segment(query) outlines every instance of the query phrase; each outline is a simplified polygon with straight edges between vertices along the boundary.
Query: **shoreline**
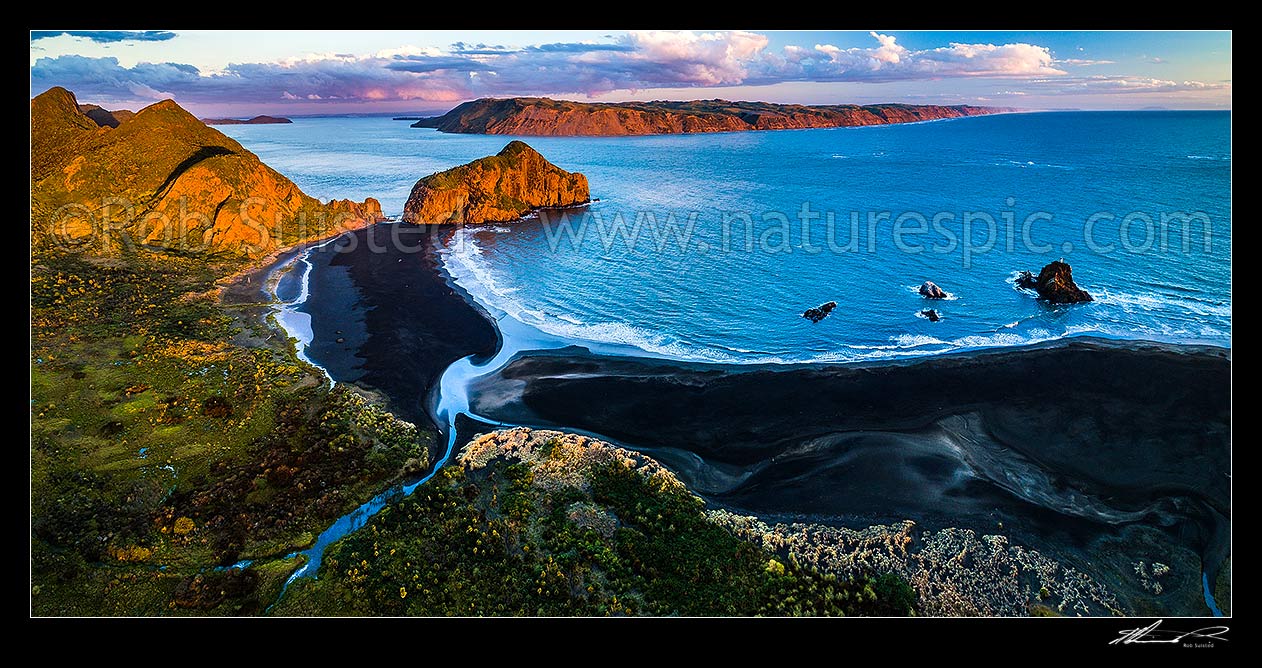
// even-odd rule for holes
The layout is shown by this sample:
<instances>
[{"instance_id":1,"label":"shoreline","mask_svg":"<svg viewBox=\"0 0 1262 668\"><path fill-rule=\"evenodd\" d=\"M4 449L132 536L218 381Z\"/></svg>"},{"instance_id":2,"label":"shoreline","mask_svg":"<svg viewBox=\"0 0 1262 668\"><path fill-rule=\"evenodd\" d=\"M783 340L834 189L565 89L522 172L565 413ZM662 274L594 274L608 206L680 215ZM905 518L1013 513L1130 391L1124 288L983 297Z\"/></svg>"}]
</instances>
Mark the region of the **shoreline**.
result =
<instances>
[{"instance_id":1,"label":"shoreline","mask_svg":"<svg viewBox=\"0 0 1262 668\"><path fill-rule=\"evenodd\" d=\"M356 316L343 295L312 294L313 348L326 345L314 359L326 367L359 362L366 372L351 382L431 421L448 447L434 454L431 475L476 434L508 426L559 429L588 435L657 457L713 506L773 518L859 527L911 518L925 528L964 528L1004 534L1078 565L1107 563L1108 581L1131 601L1138 599L1123 577L1130 564L1105 555L1108 544L1119 555L1157 544L1182 571L1197 570L1169 610L1199 615L1203 579L1217 577L1217 564L1230 554L1230 480L1206 483L1211 470L1229 471L1229 400L1230 348L1077 336L1019 346L981 348L927 356L839 363L727 364L602 352L561 340L541 341L506 314L496 318L474 299L442 263L441 228L392 225L356 231L356 239L388 233L412 236L411 251L321 253L335 244L311 251L315 274L345 274L370 319L367 336L352 346L327 346L331 333L349 331ZM1184 440L1216 423L1196 474L1138 466L1124 448L1082 467L1115 429L1135 443L1157 443L1149 457L1179 459ZM1163 377L1189 404L1164 413L1147 393L1162 393L1147 377ZM810 403L839 389L851 409ZM863 490L924 490L899 501ZM1091 403L1107 400L1109 391L1117 395L1093 415ZM1170 531L1192 532L1188 542L1170 535ZM1119 473L1100 477L1092 467ZM1189 502L1194 511L1171 510Z\"/></svg>"},{"instance_id":2,"label":"shoreline","mask_svg":"<svg viewBox=\"0 0 1262 668\"><path fill-rule=\"evenodd\" d=\"M347 233L368 228L386 221L354 220L352 226L329 231L327 234L286 247L277 249L255 260L248 261L246 266L231 274L221 277L215 281L219 299L224 303L230 305L248 304L260 297L266 299L268 295L264 290L266 280L283 264L293 259L295 255ZM256 289L254 280L258 278L262 279Z\"/></svg>"},{"instance_id":3,"label":"shoreline","mask_svg":"<svg viewBox=\"0 0 1262 668\"><path fill-rule=\"evenodd\" d=\"M434 391L443 372L455 361L471 356L488 359L498 353L504 342L494 319L440 270L436 237L447 233L447 229L391 222L355 230L307 251L306 256L311 265L311 296L320 295L293 306L309 318L312 338L306 345L315 364L326 370L342 370L340 382L352 382L358 387L384 395L391 411L414 423L427 422L442 433L447 426L433 415ZM319 288L329 288L329 294L319 293Z\"/></svg>"}]
</instances>

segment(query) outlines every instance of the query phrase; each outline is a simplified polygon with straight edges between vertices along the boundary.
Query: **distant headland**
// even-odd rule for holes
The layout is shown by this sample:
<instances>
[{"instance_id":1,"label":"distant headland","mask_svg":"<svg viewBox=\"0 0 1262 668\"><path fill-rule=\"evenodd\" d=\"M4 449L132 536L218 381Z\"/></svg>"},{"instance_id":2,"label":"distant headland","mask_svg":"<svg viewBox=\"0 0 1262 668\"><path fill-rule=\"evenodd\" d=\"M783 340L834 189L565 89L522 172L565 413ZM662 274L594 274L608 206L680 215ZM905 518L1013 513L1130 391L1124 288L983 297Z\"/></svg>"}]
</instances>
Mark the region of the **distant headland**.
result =
<instances>
[{"instance_id":1,"label":"distant headland","mask_svg":"<svg viewBox=\"0 0 1262 668\"><path fill-rule=\"evenodd\" d=\"M252 124L286 124L294 122L291 119L283 117L277 117L265 115L261 115L248 119L222 118L210 118L202 119L205 124L210 125L229 125Z\"/></svg>"},{"instance_id":2,"label":"distant headland","mask_svg":"<svg viewBox=\"0 0 1262 668\"><path fill-rule=\"evenodd\" d=\"M1017 109L961 105L952 106L895 104L814 106L758 102L735 102L723 100L630 102L620 103L586 103L538 98L484 98L461 104L444 115L420 119L411 127L432 128L451 133L547 136L612 136L697 133L883 125L1012 112Z\"/></svg>"}]
</instances>

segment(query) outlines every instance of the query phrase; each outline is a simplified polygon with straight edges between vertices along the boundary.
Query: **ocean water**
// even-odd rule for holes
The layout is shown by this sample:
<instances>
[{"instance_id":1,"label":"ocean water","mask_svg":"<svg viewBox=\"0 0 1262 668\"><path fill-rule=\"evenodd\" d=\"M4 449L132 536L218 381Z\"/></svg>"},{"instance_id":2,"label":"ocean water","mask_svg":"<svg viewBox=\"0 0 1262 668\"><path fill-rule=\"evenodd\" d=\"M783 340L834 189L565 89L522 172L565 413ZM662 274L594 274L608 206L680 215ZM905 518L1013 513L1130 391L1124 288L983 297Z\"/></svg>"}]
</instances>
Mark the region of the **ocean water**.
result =
<instances>
[{"instance_id":1,"label":"ocean water","mask_svg":"<svg viewBox=\"0 0 1262 668\"><path fill-rule=\"evenodd\" d=\"M456 281L488 309L538 332L595 347L608 344L676 358L728 362L844 361L893 358L1083 335L1231 345L1231 128L1229 112L1062 112L1002 115L893 126L677 136L598 138L524 138L556 165L587 174L596 203L584 209L508 225L471 226L451 232L443 262ZM511 137L444 134L384 118L296 118L294 124L220 127L315 197L380 198L387 214L399 214L416 179L498 151ZM1077 283L1097 298L1092 304L1051 307L1013 286L1013 275L1060 258L1072 264ZM839 306L818 325L801 318L801 311L828 301ZM915 291L927 279L951 293L945 301L926 301ZM939 323L920 316L925 307L939 311Z\"/></svg>"}]
</instances>

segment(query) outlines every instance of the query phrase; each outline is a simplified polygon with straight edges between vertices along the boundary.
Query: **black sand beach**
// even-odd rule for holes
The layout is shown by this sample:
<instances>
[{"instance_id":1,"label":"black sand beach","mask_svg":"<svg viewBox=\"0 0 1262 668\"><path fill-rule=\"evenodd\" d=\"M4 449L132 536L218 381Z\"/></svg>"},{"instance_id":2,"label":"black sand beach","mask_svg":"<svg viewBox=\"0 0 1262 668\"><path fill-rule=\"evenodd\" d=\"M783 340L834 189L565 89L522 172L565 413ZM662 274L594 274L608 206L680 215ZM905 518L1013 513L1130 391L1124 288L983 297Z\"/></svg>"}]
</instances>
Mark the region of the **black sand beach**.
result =
<instances>
[{"instance_id":1,"label":"black sand beach","mask_svg":"<svg viewBox=\"0 0 1262 668\"><path fill-rule=\"evenodd\" d=\"M1207 614L1201 588L1202 570L1212 579L1230 548L1230 353L1226 349L1078 338L1018 348L996 349L898 362L780 367L728 366L592 354L581 347L524 353L469 388L470 407L475 416L506 424L582 431L652 453L713 504L770 519L799 520L854 527L910 519L926 529L957 527L1004 536L1069 562L1107 584L1137 614ZM499 346L493 321L451 284L437 263L432 231L405 225L377 225L313 253L313 359L386 396L405 418L422 421L434 385L446 366L467 355L491 356ZM1172 565L1161 598L1139 588L1133 573L1138 561ZM487 426L462 417L457 448Z\"/></svg>"},{"instance_id":2,"label":"black sand beach","mask_svg":"<svg viewBox=\"0 0 1262 668\"><path fill-rule=\"evenodd\" d=\"M386 224L355 231L312 253L312 296L303 309L312 315L313 340L308 353L339 378L384 393L396 414L415 423L432 422L425 408L430 392L441 373L453 362L469 355L491 356L499 346L499 335L490 318L450 284L438 267L433 236L446 232L404 224Z\"/></svg>"}]
</instances>

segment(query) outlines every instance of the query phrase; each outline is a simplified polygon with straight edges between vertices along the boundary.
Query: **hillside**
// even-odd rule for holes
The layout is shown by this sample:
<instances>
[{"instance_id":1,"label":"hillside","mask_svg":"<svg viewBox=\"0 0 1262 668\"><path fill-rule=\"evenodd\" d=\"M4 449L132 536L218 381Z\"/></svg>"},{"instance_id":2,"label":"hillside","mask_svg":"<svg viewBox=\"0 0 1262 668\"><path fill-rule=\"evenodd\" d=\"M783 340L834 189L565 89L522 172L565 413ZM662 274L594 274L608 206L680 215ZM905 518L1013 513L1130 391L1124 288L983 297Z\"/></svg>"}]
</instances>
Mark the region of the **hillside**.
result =
<instances>
[{"instance_id":1,"label":"hillside","mask_svg":"<svg viewBox=\"0 0 1262 668\"><path fill-rule=\"evenodd\" d=\"M55 87L32 100L32 217L33 245L71 244L107 254L134 247L160 248L191 254L262 256L287 245L329 234L332 230L357 227L381 218L380 204L370 198L362 203L341 200L324 204L306 194L235 141L201 122L170 99L161 101L112 126L100 125L82 112L72 92Z\"/></svg>"}]
</instances>

